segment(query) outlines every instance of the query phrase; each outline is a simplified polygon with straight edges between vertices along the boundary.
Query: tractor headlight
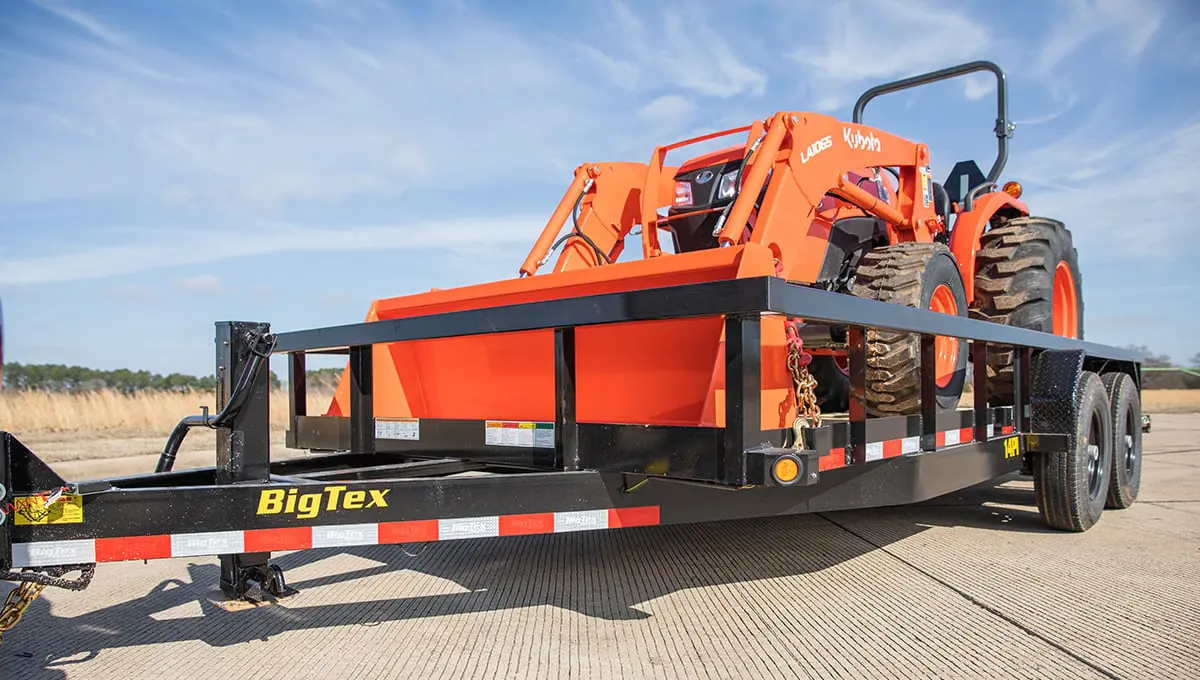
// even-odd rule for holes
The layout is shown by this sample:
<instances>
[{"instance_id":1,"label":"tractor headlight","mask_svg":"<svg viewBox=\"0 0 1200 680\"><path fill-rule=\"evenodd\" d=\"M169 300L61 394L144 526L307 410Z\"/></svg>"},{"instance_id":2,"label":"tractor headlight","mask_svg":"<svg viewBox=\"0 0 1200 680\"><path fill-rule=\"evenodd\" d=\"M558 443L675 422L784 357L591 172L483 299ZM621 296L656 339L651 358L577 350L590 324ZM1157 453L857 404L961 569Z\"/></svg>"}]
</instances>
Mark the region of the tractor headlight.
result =
<instances>
[{"instance_id":1,"label":"tractor headlight","mask_svg":"<svg viewBox=\"0 0 1200 680\"><path fill-rule=\"evenodd\" d=\"M679 207L687 207L693 204L692 186L690 181L681 180L675 183L674 206Z\"/></svg>"},{"instance_id":2,"label":"tractor headlight","mask_svg":"<svg viewBox=\"0 0 1200 680\"><path fill-rule=\"evenodd\" d=\"M736 170L723 176L719 183L717 197L718 201L733 197L737 190L737 182L739 175L739 171Z\"/></svg>"}]
</instances>

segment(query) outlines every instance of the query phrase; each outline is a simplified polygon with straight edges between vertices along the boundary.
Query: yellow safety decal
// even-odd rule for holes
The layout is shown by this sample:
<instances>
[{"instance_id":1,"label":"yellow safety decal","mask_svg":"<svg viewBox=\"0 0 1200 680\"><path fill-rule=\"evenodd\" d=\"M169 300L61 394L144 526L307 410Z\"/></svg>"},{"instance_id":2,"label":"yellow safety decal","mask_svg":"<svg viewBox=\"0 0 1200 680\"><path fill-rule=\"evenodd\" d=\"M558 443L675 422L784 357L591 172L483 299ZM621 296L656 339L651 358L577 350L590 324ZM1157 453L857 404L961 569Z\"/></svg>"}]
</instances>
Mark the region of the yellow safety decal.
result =
<instances>
[{"instance_id":1,"label":"yellow safety decal","mask_svg":"<svg viewBox=\"0 0 1200 680\"><path fill-rule=\"evenodd\" d=\"M46 502L48 497L40 495L13 497L13 516L16 525L78 524L83 522L83 505L82 496L64 493L47 507Z\"/></svg>"},{"instance_id":2,"label":"yellow safety decal","mask_svg":"<svg viewBox=\"0 0 1200 680\"><path fill-rule=\"evenodd\" d=\"M1004 444L1005 459L1017 457L1021 455L1019 437L1013 436L1005 439Z\"/></svg>"}]
</instances>

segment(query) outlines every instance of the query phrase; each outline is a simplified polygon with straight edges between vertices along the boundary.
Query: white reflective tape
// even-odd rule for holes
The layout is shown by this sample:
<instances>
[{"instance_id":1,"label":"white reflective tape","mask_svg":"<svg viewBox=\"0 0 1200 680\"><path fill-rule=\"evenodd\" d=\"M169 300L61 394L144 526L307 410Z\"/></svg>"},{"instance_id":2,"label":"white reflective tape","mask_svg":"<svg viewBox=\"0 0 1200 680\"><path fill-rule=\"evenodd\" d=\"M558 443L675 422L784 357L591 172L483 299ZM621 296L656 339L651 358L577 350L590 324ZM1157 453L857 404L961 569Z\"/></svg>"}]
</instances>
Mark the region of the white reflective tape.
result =
<instances>
[{"instance_id":1,"label":"white reflective tape","mask_svg":"<svg viewBox=\"0 0 1200 680\"><path fill-rule=\"evenodd\" d=\"M364 545L378 545L378 524L369 523L361 524L316 526L312 527L312 548Z\"/></svg>"},{"instance_id":2,"label":"white reflective tape","mask_svg":"<svg viewBox=\"0 0 1200 680\"><path fill-rule=\"evenodd\" d=\"M499 536L499 516L486 517L443 519L438 520L439 532L439 540L466 539Z\"/></svg>"},{"instance_id":3,"label":"white reflective tape","mask_svg":"<svg viewBox=\"0 0 1200 680\"><path fill-rule=\"evenodd\" d=\"M171 551L172 557L217 555L224 554L236 554L244 552L244 533L240 531L220 531L218 532L201 532L171 535Z\"/></svg>"},{"instance_id":4,"label":"white reflective tape","mask_svg":"<svg viewBox=\"0 0 1200 680\"><path fill-rule=\"evenodd\" d=\"M950 430L945 433L945 443L947 446L959 444L960 442L960 430Z\"/></svg>"},{"instance_id":5,"label":"white reflective tape","mask_svg":"<svg viewBox=\"0 0 1200 680\"><path fill-rule=\"evenodd\" d=\"M570 511L554 513L554 533L580 531L608 528L609 512L606 508L602 510Z\"/></svg>"},{"instance_id":6,"label":"white reflective tape","mask_svg":"<svg viewBox=\"0 0 1200 680\"><path fill-rule=\"evenodd\" d=\"M902 446L902 454L912 454L920 452L920 437L908 437L901 440Z\"/></svg>"},{"instance_id":7,"label":"white reflective tape","mask_svg":"<svg viewBox=\"0 0 1200 680\"><path fill-rule=\"evenodd\" d=\"M31 543L12 543L12 559L14 567L47 566L69 564L92 563L96 562L94 539L79 539L75 540L50 541Z\"/></svg>"},{"instance_id":8,"label":"white reflective tape","mask_svg":"<svg viewBox=\"0 0 1200 680\"><path fill-rule=\"evenodd\" d=\"M865 450L865 459L868 461L881 460L883 457L883 442L867 442Z\"/></svg>"}]
</instances>

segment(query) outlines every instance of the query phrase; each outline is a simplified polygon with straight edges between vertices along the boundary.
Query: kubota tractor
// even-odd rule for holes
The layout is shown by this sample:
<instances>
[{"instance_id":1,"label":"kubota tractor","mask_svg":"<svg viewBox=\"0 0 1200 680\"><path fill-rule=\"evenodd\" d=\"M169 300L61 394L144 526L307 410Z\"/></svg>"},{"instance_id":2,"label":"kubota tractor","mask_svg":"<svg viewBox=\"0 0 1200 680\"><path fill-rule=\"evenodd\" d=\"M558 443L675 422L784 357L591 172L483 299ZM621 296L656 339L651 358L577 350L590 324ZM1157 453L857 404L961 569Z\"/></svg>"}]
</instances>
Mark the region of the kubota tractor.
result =
<instances>
[{"instance_id":1,"label":"kubota tractor","mask_svg":"<svg viewBox=\"0 0 1200 680\"><path fill-rule=\"evenodd\" d=\"M812 112L782 112L741 127L656 148L648 163L606 162L584 163L514 279L377 300L368 312L367 321L739 277L775 276L840 293L1080 338L1083 334L1082 281L1070 232L1059 220L1032 216L1015 181L998 187L1013 126L1008 122L1004 73L991 62L974 62L871 88L856 102L852 123ZM720 317L580 327L575 335L577 421L720 427L724 422L723 322ZM539 331L376 345L373 360L375 415L435 419L554 420L553 331ZM986 176L972 160L956 164L944 184L932 180L928 146L861 123L864 105L878 95L979 71L996 75L998 156ZM817 322L768 316L761 318L762 399L764 428L791 427L795 418L847 409L846 330ZM867 330L867 413L879 416L920 412L919 344L915 335ZM961 399L967 366L966 340L936 339L937 405L953 410ZM1011 351L989 351L990 404L1012 404ZM664 163L668 152L719 137L745 134L745 142L671 166ZM349 389L345 374L327 415L348 415ZM641 258L621 260L625 240L640 227Z\"/></svg>"}]
</instances>

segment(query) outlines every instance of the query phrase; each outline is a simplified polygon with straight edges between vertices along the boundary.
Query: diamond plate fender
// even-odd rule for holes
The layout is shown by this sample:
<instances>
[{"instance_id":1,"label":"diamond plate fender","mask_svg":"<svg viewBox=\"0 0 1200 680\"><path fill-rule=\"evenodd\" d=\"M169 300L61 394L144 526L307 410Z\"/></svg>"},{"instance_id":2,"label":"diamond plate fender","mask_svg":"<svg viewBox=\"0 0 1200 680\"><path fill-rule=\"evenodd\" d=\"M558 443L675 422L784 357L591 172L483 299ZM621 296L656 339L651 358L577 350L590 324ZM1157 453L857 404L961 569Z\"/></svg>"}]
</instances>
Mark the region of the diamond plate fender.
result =
<instances>
[{"instance_id":1,"label":"diamond plate fender","mask_svg":"<svg viewBox=\"0 0 1200 680\"><path fill-rule=\"evenodd\" d=\"M1076 420L1076 395L1084 364L1085 354L1083 350L1043 350L1034 355L1031 370L1031 424L1033 432L1052 434L1073 432Z\"/></svg>"}]
</instances>

